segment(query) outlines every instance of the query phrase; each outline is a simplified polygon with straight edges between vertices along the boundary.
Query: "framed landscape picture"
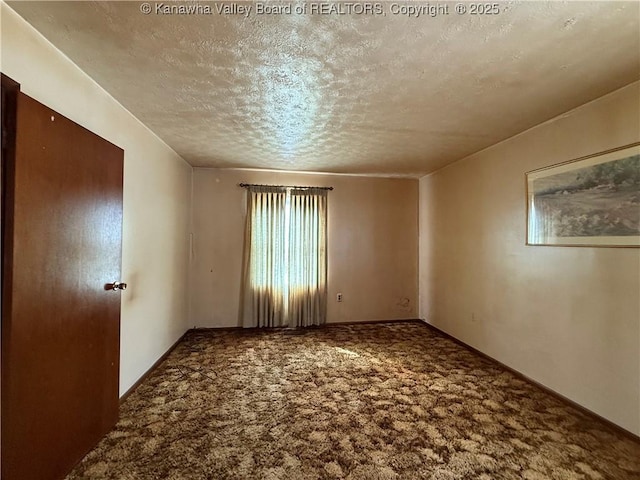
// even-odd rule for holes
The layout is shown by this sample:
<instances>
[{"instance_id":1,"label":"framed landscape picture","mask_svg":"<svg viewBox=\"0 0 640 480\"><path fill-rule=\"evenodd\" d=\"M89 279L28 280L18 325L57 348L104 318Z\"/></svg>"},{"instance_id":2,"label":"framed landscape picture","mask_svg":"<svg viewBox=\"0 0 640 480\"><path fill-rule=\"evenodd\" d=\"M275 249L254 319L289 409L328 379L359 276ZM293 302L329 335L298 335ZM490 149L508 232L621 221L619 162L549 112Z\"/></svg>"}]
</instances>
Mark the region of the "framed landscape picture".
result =
<instances>
[{"instance_id":1,"label":"framed landscape picture","mask_svg":"<svg viewBox=\"0 0 640 480\"><path fill-rule=\"evenodd\" d=\"M526 173L527 191L527 245L599 246L640 247L640 142L619 148Z\"/></svg>"}]
</instances>

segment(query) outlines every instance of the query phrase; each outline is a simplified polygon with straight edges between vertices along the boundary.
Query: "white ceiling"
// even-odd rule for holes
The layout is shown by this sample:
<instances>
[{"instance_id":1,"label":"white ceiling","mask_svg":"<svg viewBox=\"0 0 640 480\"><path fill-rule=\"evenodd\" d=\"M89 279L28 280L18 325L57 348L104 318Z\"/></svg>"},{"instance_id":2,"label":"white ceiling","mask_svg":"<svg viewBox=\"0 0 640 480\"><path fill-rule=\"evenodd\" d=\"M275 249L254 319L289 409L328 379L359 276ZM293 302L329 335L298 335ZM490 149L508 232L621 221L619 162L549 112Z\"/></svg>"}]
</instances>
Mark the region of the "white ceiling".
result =
<instances>
[{"instance_id":1,"label":"white ceiling","mask_svg":"<svg viewBox=\"0 0 640 480\"><path fill-rule=\"evenodd\" d=\"M145 15L140 12L141 2L7 2L193 166L245 167L330 172L421 175L455 161L640 78L640 2L546 2L501 2L499 15L456 15L452 1L449 15L414 18L391 13L391 1L383 4L384 15L257 15L255 2L235 2L254 9L248 17L216 14L217 2L199 2L213 9L212 15Z\"/></svg>"}]
</instances>

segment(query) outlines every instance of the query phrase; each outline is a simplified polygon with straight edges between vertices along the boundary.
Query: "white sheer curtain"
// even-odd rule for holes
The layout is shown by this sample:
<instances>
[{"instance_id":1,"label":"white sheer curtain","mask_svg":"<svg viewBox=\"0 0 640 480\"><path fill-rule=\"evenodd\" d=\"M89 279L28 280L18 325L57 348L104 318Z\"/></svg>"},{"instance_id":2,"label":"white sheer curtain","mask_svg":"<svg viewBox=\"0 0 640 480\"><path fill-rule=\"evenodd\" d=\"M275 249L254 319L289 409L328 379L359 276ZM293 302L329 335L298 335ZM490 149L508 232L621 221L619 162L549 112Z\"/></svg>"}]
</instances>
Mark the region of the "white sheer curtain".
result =
<instances>
[{"instance_id":1,"label":"white sheer curtain","mask_svg":"<svg viewBox=\"0 0 640 480\"><path fill-rule=\"evenodd\" d=\"M327 257L326 253L327 191L323 189L291 189L263 186L250 186L248 190L245 238L242 307L241 319L243 327L271 327L288 326L293 327L323 324L326 320L326 291Z\"/></svg>"},{"instance_id":2,"label":"white sheer curtain","mask_svg":"<svg viewBox=\"0 0 640 480\"><path fill-rule=\"evenodd\" d=\"M327 191L323 189L306 189L304 190L292 190L290 197L289 239L288 246L289 253L288 276L288 318L289 326L301 326L320 325L326 321L327 287L326 283L327 269L326 238L327 200Z\"/></svg>"}]
</instances>

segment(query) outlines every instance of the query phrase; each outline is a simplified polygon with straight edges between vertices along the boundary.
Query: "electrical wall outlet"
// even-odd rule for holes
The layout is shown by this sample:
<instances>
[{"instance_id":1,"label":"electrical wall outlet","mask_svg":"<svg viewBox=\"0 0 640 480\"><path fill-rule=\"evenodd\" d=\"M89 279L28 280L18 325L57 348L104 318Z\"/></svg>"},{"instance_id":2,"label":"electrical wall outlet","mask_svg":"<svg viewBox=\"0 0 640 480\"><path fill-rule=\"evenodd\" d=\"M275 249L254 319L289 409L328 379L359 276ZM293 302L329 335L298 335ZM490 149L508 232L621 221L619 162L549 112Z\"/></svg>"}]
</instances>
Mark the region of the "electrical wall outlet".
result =
<instances>
[{"instance_id":1,"label":"electrical wall outlet","mask_svg":"<svg viewBox=\"0 0 640 480\"><path fill-rule=\"evenodd\" d=\"M336 297L337 301L338 302L342 302L343 300L343 295L342 293L338 293Z\"/></svg>"}]
</instances>

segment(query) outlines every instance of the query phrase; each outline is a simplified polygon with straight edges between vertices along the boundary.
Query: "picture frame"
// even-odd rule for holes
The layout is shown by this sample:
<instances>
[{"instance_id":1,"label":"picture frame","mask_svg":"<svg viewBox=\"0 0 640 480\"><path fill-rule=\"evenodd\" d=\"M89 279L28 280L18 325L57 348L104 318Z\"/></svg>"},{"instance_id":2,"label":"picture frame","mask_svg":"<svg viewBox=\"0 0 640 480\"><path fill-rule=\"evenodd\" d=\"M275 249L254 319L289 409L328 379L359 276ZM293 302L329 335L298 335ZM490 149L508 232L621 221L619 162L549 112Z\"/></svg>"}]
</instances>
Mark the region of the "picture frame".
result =
<instances>
[{"instance_id":1,"label":"picture frame","mask_svg":"<svg viewBox=\"0 0 640 480\"><path fill-rule=\"evenodd\" d=\"M526 173L527 207L527 245L546 246L636 247L640 247L640 142L531 171Z\"/></svg>"}]
</instances>

